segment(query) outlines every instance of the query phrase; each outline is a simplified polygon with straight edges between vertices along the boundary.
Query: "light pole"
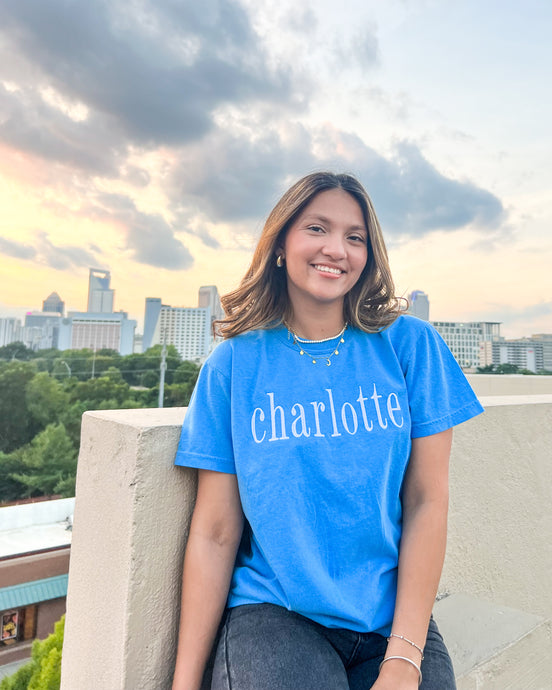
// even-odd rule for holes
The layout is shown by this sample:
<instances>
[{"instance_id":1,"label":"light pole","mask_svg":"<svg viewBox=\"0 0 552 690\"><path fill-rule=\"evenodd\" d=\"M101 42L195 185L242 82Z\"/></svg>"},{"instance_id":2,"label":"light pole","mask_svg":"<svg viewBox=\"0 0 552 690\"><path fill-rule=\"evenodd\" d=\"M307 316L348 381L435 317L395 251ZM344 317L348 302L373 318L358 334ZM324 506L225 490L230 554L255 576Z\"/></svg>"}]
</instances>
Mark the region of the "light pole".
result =
<instances>
[{"instance_id":1,"label":"light pole","mask_svg":"<svg viewBox=\"0 0 552 690\"><path fill-rule=\"evenodd\" d=\"M167 367L166 360L166 329L164 329L163 334L163 343L161 355L160 374L160 383L159 388L158 407L163 409L164 392L165 372Z\"/></svg>"},{"instance_id":2,"label":"light pole","mask_svg":"<svg viewBox=\"0 0 552 690\"><path fill-rule=\"evenodd\" d=\"M67 363L67 362L63 360L59 360L60 363L64 365L67 369L68 373L68 377L71 377L72 375L70 366Z\"/></svg>"}]
</instances>

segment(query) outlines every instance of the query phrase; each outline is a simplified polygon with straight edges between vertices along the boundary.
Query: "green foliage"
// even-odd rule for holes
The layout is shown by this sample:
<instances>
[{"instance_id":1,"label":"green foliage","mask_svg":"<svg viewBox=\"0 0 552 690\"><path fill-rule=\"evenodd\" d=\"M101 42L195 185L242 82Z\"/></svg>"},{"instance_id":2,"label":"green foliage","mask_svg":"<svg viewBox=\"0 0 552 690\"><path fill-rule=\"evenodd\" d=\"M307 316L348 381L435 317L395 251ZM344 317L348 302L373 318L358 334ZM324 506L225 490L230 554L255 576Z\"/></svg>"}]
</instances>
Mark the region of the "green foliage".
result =
<instances>
[{"instance_id":1,"label":"green foliage","mask_svg":"<svg viewBox=\"0 0 552 690\"><path fill-rule=\"evenodd\" d=\"M57 421L68 403L69 397L60 383L46 372L37 373L28 383L26 389L26 403L29 413L42 428L48 424Z\"/></svg>"},{"instance_id":2,"label":"green foliage","mask_svg":"<svg viewBox=\"0 0 552 690\"><path fill-rule=\"evenodd\" d=\"M31 660L14 674L0 681L0 690L59 690L61 677L61 659L63 640L65 615L55 625L54 633L44 640L34 640L32 647Z\"/></svg>"},{"instance_id":3,"label":"green foliage","mask_svg":"<svg viewBox=\"0 0 552 690\"><path fill-rule=\"evenodd\" d=\"M13 454L20 462L20 469L16 472L12 472L9 476L25 486L24 496L29 496L59 494L66 497L74 496L77 456L77 451L65 429L62 424L50 424L34 438L30 444L20 449Z\"/></svg>"},{"instance_id":4,"label":"green foliage","mask_svg":"<svg viewBox=\"0 0 552 690\"><path fill-rule=\"evenodd\" d=\"M22 497L25 491L25 485L13 478L13 474L17 473L21 468L21 464L20 460L14 457L15 453L8 455L0 452L0 503L12 501Z\"/></svg>"},{"instance_id":5,"label":"green foliage","mask_svg":"<svg viewBox=\"0 0 552 690\"><path fill-rule=\"evenodd\" d=\"M0 347L0 359L9 361L14 360L27 361L32 358L33 351L25 346L22 342L16 341L4 346Z\"/></svg>"},{"instance_id":6,"label":"green foliage","mask_svg":"<svg viewBox=\"0 0 552 690\"><path fill-rule=\"evenodd\" d=\"M519 367L515 365L507 363L497 365L495 369L495 373L500 374L513 374L518 373Z\"/></svg>"},{"instance_id":7,"label":"green foliage","mask_svg":"<svg viewBox=\"0 0 552 690\"><path fill-rule=\"evenodd\" d=\"M191 361L185 361L179 365L174 374L173 383L190 383L194 386L199 374L200 367Z\"/></svg>"},{"instance_id":8,"label":"green foliage","mask_svg":"<svg viewBox=\"0 0 552 690\"><path fill-rule=\"evenodd\" d=\"M7 364L2 364L0 368L0 451L9 452L28 442L33 437L35 429L33 429L32 421L27 408L26 387L35 374L35 367L30 363L14 361Z\"/></svg>"},{"instance_id":9,"label":"green foliage","mask_svg":"<svg viewBox=\"0 0 552 690\"><path fill-rule=\"evenodd\" d=\"M489 364L489 365L477 367L477 373L495 373L495 365L493 364Z\"/></svg>"},{"instance_id":10,"label":"green foliage","mask_svg":"<svg viewBox=\"0 0 552 690\"><path fill-rule=\"evenodd\" d=\"M88 409L116 409L120 408L123 401L129 397L129 385L125 382L112 381L109 377L105 376L77 383L70 393L70 402L80 401L86 405Z\"/></svg>"}]
</instances>

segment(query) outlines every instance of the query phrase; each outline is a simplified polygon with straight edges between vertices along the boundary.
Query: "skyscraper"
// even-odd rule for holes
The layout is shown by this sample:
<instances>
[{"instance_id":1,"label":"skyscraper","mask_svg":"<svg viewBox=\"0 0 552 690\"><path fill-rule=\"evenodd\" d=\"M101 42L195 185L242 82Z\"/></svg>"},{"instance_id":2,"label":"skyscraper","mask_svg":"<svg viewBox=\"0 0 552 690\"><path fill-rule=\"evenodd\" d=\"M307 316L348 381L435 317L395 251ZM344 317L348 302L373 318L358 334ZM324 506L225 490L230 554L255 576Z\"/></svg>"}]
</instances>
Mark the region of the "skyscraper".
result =
<instances>
[{"instance_id":1,"label":"skyscraper","mask_svg":"<svg viewBox=\"0 0 552 690\"><path fill-rule=\"evenodd\" d=\"M113 313L114 295L114 290L110 288L110 272L105 270L89 268L89 278L88 301L87 312L98 313Z\"/></svg>"},{"instance_id":2,"label":"skyscraper","mask_svg":"<svg viewBox=\"0 0 552 690\"><path fill-rule=\"evenodd\" d=\"M409 294L409 299L410 305L408 311L412 315L423 320L428 321L429 319L429 299L427 294L420 290L415 290Z\"/></svg>"},{"instance_id":3,"label":"skyscraper","mask_svg":"<svg viewBox=\"0 0 552 690\"><path fill-rule=\"evenodd\" d=\"M199 288L198 301L198 307L205 308L209 307L211 311L211 319L214 320L222 318L224 314L220 301L217 286L210 285L212 286L202 286Z\"/></svg>"},{"instance_id":4,"label":"skyscraper","mask_svg":"<svg viewBox=\"0 0 552 690\"><path fill-rule=\"evenodd\" d=\"M43 301L42 312L58 313L63 316L64 312L65 304L61 299L57 292L53 292Z\"/></svg>"}]
</instances>

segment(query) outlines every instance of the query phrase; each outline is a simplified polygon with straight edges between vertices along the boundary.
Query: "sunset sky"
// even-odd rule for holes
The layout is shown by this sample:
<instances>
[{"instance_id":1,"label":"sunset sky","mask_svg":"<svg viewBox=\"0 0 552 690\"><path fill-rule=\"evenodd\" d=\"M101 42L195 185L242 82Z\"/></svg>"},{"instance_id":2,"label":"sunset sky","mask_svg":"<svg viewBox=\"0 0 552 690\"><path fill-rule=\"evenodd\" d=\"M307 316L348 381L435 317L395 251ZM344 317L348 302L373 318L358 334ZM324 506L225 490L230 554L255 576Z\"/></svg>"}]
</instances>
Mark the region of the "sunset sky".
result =
<instances>
[{"instance_id":1,"label":"sunset sky","mask_svg":"<svg viewBox=\"0 0 552 690\"><path fill-rule=\"evenodd\" d=\"M420 289L430 294L432 320L502 320L502 335L514 337L552 331L552 100L550 96L552 4L547 0L319 0L315 2L252 0L1 0L0 15L0 316L22 316L57 290L69 310L85 310L89 267L111 270L116 307L142 322L146 295L176 306L196 306L198 286L216 284L222 294L235 286L245 270L266 215L289 183L312 170L327 169L356 173L372 197L386 237L398 294Z\"/></svg>"}]
</instances>

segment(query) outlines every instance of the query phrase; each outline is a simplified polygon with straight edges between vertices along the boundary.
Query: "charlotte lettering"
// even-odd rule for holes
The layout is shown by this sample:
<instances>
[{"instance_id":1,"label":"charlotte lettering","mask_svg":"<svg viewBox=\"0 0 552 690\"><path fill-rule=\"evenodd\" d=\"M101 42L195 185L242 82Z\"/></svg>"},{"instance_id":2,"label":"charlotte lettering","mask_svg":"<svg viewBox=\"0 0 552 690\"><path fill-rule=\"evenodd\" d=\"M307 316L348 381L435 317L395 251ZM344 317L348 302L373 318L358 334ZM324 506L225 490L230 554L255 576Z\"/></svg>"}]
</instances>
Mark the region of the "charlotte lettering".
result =
<instances>
[{"instance_id":1,"label":"charlotte lettering","mask_svg":"<svg viewBox=\"0 0 552 690\"><path fill-rule=\"evenodd\" d=\"M359 396L353 401L345 401L340 405L335 403L332 388L325 389L326 395L323 400L304 403L296 402L286 410L276 402L274 392L267 392L267 404L263 407L255 407L251 417L251 431L253 439L257 443L288 440L292 437L337 437L345 434L354 435L360 431L372 432L375 424L382 429L387 429L390 423L399 429L403 426L404 420L398 397L393 391L385 397L377 392L376 383L372 393L369 397L364 394L361 386L359 386Z\"/></svg>"}]
</instances>

